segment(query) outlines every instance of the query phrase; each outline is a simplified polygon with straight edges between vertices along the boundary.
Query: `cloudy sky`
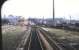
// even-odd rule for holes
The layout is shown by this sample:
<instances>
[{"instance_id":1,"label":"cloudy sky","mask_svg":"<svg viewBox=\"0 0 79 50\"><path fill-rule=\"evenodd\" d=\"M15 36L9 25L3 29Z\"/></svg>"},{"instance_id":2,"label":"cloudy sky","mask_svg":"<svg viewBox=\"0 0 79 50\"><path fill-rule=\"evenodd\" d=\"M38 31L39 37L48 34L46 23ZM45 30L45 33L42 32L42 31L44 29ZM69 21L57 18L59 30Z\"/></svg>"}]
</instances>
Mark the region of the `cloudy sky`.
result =
<instances>
[{"instance_id":1,"label":"cloudy sky","mask_svg":"<svg viewBox=\"0 0 79 50\"><path fill-rule=\"evenodd\" d=\"M2 16L3 18L4 14L7 16L11 14L17 16L22 16L26 18L31 17L42 18L44 15L44 18L52 18L53 16L53 0L8 0L7 3L6 1L2 7ZM60 17L64 18L65 17L67 19L71 18L69 17L70 15L72 20L73 19L79 20L79 8L78 4L79 6L79 1L77 0L55 0L55 17L62 18Z\"/></svg>"}]
</instances>

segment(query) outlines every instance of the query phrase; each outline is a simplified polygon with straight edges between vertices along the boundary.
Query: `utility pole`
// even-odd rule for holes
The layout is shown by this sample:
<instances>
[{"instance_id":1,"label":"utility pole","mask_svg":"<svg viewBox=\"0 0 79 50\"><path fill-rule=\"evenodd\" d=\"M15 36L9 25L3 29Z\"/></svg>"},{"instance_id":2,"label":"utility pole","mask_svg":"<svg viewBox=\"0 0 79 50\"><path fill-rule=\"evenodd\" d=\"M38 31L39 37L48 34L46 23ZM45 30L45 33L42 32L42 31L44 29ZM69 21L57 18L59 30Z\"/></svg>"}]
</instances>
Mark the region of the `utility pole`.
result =
<instances>
[{"instance_id":1,"label":"utility pole","mask_svg":"<svg viewBox=\"0 0 79 50\"><path fill-rule=\"evenodd\" d=\"M43 15L42 24L44 24L44 17Z\"/></svg>"},{"instance_id":2,"label":"utility pole","mask_svg":"<svg viewBox=\"0 0 79 50\"><path fill-rule=\"evenodd\" d=\"M71 15L70 17L70 25L71 23Z\"/></svg>"},{"instance_id":3,"label":"utility pole","mask_svg":"<svg viewBox=\"0 0 79 50\"><path fill-rule=\"evenodd\" d=\"M53 1L53 21L54 23L55 13L54 2L54 0Z\"/></svg>"}]
</instances>

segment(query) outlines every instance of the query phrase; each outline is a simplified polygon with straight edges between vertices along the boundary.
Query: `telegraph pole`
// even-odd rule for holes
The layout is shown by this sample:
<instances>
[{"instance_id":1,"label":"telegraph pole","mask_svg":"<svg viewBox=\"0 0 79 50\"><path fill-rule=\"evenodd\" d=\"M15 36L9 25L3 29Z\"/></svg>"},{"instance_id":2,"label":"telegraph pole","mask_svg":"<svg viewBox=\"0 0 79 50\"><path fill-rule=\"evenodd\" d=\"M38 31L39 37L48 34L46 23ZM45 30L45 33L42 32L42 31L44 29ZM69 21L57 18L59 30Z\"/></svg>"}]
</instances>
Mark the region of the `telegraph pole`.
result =
<instances>
[{"instance_id":1,"label":"telegraph pole","mask_svg":"<svg viewBox=\"0 0 79 50\"><path fill-rule=\"evenodd\" d=\"M54 2L54 0L53 1L53 21L54 23L55 13Z\"/></svg>"}]
</instances>

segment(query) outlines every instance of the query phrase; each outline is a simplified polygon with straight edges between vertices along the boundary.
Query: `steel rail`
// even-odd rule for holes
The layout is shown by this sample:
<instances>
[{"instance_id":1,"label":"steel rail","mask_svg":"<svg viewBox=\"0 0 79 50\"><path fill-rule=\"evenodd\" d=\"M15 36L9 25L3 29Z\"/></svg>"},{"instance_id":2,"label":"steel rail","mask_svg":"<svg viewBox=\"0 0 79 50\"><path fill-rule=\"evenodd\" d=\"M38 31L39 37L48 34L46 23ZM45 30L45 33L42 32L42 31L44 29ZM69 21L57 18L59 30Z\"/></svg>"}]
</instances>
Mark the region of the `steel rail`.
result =
<instances>
[{"instance_id":1,"label":"steel rail","mask_svg":"<svg viewBox=\"0 0 79 50\"><path fill-rule=\"evenodd\" d=\"M54 39L52 37L48 35L48 32L44 30L41 28L39 30L42 32L43 35L45 36L46 39L48 40L52 47L54 47L53 44L55 44L57 47L55 47L60 49L57 49L57 50L77 50L73 47L69 45L67 45L67 46L62 43L62 45L59 45L60 44L59 41L57 41ZM50 33L49 33L50 34ZM56 49L55 50L56 50Z\"/></svg>"},{"instance_id":2,"label":"steel rail","mask_svg":"<svg viewBox=\"0 0 79 50\"><path fill-rule=\"evenodd\" d=\"M26 47L25 45L24 50L43 50L40 39L39 38L36 31L36 28L32 28L31 33L30 31L30 35L26 43Z\"/></svg>"}]
</instances>

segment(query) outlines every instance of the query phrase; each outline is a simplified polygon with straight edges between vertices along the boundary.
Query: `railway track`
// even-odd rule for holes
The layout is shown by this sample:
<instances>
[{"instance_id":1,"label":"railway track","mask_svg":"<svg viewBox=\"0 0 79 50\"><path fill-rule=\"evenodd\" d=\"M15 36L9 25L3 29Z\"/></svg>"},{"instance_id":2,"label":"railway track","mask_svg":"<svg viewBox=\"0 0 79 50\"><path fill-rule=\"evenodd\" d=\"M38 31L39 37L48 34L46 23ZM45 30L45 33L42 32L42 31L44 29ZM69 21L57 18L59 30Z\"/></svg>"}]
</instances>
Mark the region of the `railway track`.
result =
<instances>
[{"instance_id":1,"label":"railway track","mask_svg":"<svg viewBox=\"0 0 79 50\"><path fill-rule=\"evenodd\" d=\"M41 32L38 28L32 28L30 35L27 41L25 47L24 45L24 50L63 50L58 46L57 46L55 42L52 42L53 44L52 43L53 47L52 47L50 43L51 41L49 40L48 42L46 35L45 37L43 33L45 32ZM49 41L50 41L50 42L49 43Z\"/></svg>"},{"instance_id":2,"label":"railway track","mask_svg":"<svg viewBox=\"0 0 79 50\"><path fill-rule=\"evenodd\" d=\"M30 35L27 40L26 44L22 50L53 50L53 49L44 38L42 35L40 36L39 37L39 33L37 29L36 28L32 28ZM40 37L42 36L42 38ZM43 38L43 40L41 39ZM45 42L45 43L44 44L44 42Z\"/></svg>"},{"instance_id":3,"label":"railway track","mask_svg":"<svg viewBox=\"0 0 79 50\"><path fill-rule=\"evenodd\" d=\"M19 49L22 50L77 50L75 48L65 43L60 43L60 41L56 39L52 38L53 37L49 34L51 33L49 33L44 30L40 28L34 27L32 27L31 32L23 48L24 49Z\"/></svg>"},{"instance_id":4,"label":"railway track","mask_svg":"<svg viewBox=\"0 0 79 50\"><path fill-rule=\"evenodd\" d=\"M32 28L30 35L27 41L25 47L24 45L24 50L42 50L42 45L41 47L40 41L36 32L36 29L34 28Z\"/></svg>"},{"instance_id":5,"label":"railway track","mask_svg":"<svg viewBox=\"0 0 79 50\"><path fill-rule=\"evenodd\" d=\"M69 45L69 41L65 40L67 42L63 42L63 40L55 39L57 38L51 38L54 37L50 35L52 34L42 29L40 29L40 30L44 36L53 48L56 50L78 50L79 48L76 48L71 45ZM55 47L54 48L54 46L55 46ZM59 49L57 49L57 48L58 48Z\"/></svg>"}]
</instances>

